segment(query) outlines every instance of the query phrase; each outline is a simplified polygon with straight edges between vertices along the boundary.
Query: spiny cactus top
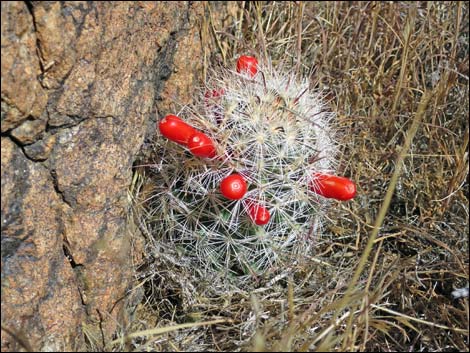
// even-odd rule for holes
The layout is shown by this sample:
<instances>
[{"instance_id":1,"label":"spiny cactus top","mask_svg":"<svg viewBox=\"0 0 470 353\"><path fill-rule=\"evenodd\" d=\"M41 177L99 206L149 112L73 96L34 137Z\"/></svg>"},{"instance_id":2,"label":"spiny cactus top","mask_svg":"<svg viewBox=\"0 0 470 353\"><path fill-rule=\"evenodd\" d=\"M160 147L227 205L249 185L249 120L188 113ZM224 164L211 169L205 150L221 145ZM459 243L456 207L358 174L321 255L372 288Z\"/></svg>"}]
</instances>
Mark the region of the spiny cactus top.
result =
<instances>
[{"instance_id":1,"label":"spiny cactus top","mask_svg":"<svg viewBox=\"0 0 470 353\"><path fill-rule=\"evenodd\" d=\"M152 221L155 241L166 241L181 249L182 254L209 271L238 275L263 272L269 267L292 259L299 252L306 253L310 249L313 236L317 235L326 198L345 200L353 198L356 192L355 185L348 179L334 175L337 148L334 139L334 115L325 111L320 95L310 90L308 80L297 80L293 74L274 67L268 63L260 63L253 57L241 56L237 63L237 70L223 69L214 73L207 83L198 103L182 112L181 116L169 115L159 122L160 135L155 145L158 158L154 165L156 193L151 199Z\"/></svg>"}]
</instances>

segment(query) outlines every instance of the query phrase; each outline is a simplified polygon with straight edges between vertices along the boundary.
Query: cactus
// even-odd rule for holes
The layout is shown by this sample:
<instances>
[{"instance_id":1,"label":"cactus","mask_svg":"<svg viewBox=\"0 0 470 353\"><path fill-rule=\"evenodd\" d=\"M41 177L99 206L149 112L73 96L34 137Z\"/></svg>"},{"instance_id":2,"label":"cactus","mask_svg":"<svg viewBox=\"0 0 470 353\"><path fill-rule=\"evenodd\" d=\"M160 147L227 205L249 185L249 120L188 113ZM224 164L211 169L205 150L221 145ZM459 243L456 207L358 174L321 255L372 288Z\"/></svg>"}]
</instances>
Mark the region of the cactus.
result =
<instances>
[{"instance_id":1,"label":"cactus","mask_svg":"<svg viewBox=\"0 0 470 353\"><path fill-rule=\"evenodd\" d=\"M334 176L337 148L334 138L334 115L325 111L321 95L310 90L308 79L297 80L293 73L285 72L269 63L258 63L255 58L243 56L237 61L237 70L223 69L214 72L196 104L183 110L179 117L169 115L159 122L160 134L154 146L157 158L153 166L156 193L149 199L154 240L170 242L195 264L210 272L238 276L263 273L269 268L291 262L297 255L309 253L319 232L323 213L329 197L344 200L354 197L355 187L349 179Z\"/></svg>"}]
</instances>

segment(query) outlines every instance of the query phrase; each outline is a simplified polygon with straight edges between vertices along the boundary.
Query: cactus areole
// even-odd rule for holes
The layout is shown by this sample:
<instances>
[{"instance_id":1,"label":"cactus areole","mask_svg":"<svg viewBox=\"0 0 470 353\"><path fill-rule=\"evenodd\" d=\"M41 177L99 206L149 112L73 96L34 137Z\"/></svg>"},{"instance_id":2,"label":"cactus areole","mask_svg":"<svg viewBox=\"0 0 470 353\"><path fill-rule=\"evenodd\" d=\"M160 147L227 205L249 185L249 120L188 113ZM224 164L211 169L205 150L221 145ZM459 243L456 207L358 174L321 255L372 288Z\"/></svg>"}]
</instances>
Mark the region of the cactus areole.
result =
<instances>
[{"instance_id":1,"label":"cactus areole","mask_svg":"<svg viewBox=\"0 0 470 353\"><path fill-rule=\"evenodd\" d=\"M213 72L197 102L179 115L167 115L158 124L161 136L154 145L158 161L154 164L156 192L151 199L152 217L151 222L156 241L169 241L181 250L185 256L198 263L207 271L240 276L263 272L270 267L292 261L296 253L309 254L321 227L325 207L334 199L344 201L352 199L357 193L353 181L333 174L337 166L334 115L327 112L321 100L321 94L310 90L309 79L298 80L293 73L282 71L268 62L259 63L255 57L242 56L237 60L236 69L221 69Z\"/></svg>"}]
</instances>

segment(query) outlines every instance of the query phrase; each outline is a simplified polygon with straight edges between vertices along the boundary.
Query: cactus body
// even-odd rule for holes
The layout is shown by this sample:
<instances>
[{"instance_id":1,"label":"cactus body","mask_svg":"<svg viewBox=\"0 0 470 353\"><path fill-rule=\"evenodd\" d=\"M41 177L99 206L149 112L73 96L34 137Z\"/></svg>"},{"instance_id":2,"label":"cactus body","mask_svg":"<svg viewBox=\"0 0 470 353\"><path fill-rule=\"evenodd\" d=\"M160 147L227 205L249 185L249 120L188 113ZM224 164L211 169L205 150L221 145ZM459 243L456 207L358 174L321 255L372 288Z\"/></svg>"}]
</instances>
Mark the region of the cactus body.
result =
<instances>
[{"instance_id":1,"label":"cactus body","mask_svg":"<svg viewBox=\"0 0 470 353\"><path fill-rule=\"evenodd\" d=\"M310 252L321 223L322 214L327 200L315 192L315 175L334 172L337 148L334 140L333 115L325 111L320 95L310 90L308 80L297 80L292 73L261 63L256 70L241 72L225 69L214 72L198 102L179 115L183 121L206 136L217 152L207 155L199 155L183 143L176 143L160 135L155 145L157 159L154 165L156 191L150 202L154 239L172 243L183 255L209 271L235 275L258 274L275 265L291 262L298 255ZM221 181L233 174L240 174L247 182L247 190L240 199L231 199L224 196L220 189Z\"/></svg>"}]
</instances>

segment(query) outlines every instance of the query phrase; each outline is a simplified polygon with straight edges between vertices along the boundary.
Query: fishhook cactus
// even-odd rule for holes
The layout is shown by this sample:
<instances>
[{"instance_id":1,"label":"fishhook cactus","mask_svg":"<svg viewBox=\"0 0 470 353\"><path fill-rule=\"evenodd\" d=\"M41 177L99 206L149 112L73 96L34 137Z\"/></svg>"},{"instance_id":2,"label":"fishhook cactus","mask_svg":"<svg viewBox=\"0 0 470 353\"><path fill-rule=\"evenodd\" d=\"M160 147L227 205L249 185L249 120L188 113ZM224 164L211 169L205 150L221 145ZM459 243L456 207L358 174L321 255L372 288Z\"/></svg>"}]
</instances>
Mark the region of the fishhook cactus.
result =
<instances>
[{"instance_id":1,"label":"fishhook cactus","mask_svg":"<svg viewBox=\"0 0 470 353\"><path fill-rule=\"evenodd\" d=\"M154 164L156 192L151 199L152 221L155 240L169 242L180 249L183 255L209 271L236 275L259 274L271 267L293 259L296 254L309 252L319 231L324 207L330 202L326 199L348 200L356 196L355 184L348 179L334 175L337 147L334 140L334 115L325 111L320 95L310 90L308 79L297 80L295 75L266 63L259 64L256 58L242 55L238 60L236 70L223 69L213 73L198 103L182 112L181 117L169 115L160 120L158 126L160 134L155 146L158 160Z\"/></svg>"}]
</instances>

